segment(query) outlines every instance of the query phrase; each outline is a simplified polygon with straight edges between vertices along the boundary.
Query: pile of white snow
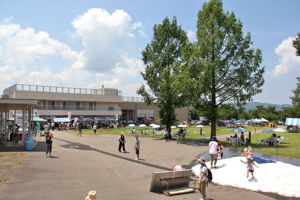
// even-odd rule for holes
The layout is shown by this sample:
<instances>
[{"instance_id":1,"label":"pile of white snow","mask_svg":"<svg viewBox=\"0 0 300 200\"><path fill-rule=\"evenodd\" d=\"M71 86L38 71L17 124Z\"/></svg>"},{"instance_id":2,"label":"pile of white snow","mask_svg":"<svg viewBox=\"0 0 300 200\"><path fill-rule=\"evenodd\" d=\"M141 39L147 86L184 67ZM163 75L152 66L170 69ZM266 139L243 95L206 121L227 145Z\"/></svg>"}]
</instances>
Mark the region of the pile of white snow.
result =
<instances>
[{"instance_id":1,"label":"pile of white snow","mask_svg":"<svg viewBox=\"0 0 300 200\"><path fill-rule=\"evenodd\" d=\"M300 167L285 163L277 161L276 163L269 163L259 164L255 163L259 168L254 167L254 180L249 172L249 178L245 177L247 173L246 166L248 166L240 161L241 158L245 163L246 161L245 157L235 157L231 158L218 160L217 165L217 169L213 168L212 170L213 178L213 182L217 184L223 185L227 185L250 190L276 193L283 196L293 197L300 198ZM196 176L200 176L199 175L200 164L193 167L192 169ZM206 162L206 166L210 167L210 162Z\"/></svg>"}]
</instances>

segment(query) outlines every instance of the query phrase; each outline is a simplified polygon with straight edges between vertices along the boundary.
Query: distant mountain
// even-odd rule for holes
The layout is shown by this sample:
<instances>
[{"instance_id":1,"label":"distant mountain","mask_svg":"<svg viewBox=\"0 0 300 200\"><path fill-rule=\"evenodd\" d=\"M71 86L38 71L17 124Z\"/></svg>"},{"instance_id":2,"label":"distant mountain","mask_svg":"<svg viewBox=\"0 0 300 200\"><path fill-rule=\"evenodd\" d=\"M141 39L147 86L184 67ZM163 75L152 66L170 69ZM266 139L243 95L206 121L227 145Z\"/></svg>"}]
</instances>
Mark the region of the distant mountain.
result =
<instances>
[{"instance_id":1,"label":"distant mountain","mask_svg":"<svg viewBox=\"0 0 300 200\"><path fill-rule=\"evenodd\" d=\"M246 111L256 109L256 106L261 105L263 105L265 107L271 106L275 106L276 108L276 110L282 110L283 107L292 107L292 105L290 104L281 104L283 105L275 104L266 103L254 102L250 102L243 106L244 108L245 106Z\"/></svg>"}]
</instances>

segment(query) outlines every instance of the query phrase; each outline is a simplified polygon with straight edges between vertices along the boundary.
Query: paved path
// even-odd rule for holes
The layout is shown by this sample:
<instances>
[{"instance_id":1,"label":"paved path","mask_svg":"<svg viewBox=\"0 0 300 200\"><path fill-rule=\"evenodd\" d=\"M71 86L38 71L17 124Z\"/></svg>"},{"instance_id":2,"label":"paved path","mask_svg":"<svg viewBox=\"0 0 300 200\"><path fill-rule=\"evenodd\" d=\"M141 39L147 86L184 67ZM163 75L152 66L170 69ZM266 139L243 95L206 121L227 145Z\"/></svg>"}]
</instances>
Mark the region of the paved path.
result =
<instances>
[{"instance_id":1,"label":"paved path","mask_svg":"<svg viewBox=\"0 0 300 200\"><path fill-rule=\"evenodd\" d=\"M45 143L40 141L34 151L28 152L28 156L16 171L6 183L0 187L0 199L19 200L41 200L64 199L69 200L84 199L90 190L97 190L97 200L143 200L178 199L195 200L200 198L199 192L168 197L160 193L156 193L150 192L150 186L152 174L154 172L170 170L174 165L178 164L188 166L196 159L198 155L208 150L207 144L196 143L178 144L174 141L165 142L165 140L149 138L141 138L140 160L135 160L136 155L133 149L134 137L126 136L126 149L130 153L119 153L117 149L118 147L118 135L85 136L79 137L68 132L60 131L62 132L54 132L53 153L54 158L45 158ZM275 199L288 199L276 195L264 194L232 187L209 184L207 191L208 199L239 200L258 199L262 200Z\"/></svg>"}]
</instances>

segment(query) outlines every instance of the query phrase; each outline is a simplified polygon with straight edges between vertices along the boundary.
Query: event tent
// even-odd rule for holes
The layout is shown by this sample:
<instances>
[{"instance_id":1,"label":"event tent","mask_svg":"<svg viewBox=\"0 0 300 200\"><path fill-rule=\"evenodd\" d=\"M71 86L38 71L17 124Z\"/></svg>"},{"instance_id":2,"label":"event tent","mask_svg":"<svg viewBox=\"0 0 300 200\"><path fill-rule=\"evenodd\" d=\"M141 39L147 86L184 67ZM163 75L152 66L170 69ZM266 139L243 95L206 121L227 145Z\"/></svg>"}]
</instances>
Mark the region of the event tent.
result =
<instances>
[{"instance_id":1,"label":"event tent","mask_svg":"<svg viewBox=\"0 0 300 200\"><path fill-rule=\"evenodd\" d=\"M54 122L70 122L70 119L68 118L54 118Z\"/></svg>"},{"instance_id":2,"label":"event tent","mask_svg":"<svg viewBox=\"0 0 300 200\"><path fill-rule=\"evenodd\" d=\"M298 126L300 125L300 118L286 118L286 120L285 125L289 125Z\"/></svg>"}]
</instances>

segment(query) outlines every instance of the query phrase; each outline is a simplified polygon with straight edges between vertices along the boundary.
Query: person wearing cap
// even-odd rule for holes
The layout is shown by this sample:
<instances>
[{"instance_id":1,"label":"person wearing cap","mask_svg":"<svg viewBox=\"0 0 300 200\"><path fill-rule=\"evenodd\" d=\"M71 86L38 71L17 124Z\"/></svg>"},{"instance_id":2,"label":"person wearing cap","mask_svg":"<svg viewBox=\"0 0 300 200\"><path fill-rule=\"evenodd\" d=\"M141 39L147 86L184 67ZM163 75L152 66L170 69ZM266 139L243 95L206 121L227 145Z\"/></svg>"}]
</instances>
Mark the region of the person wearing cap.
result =
<instances>
[{"instance_id":1,"label":"person wearing cap","mask_svg":"<svg viewBox=\"0 0 300 200\"><path fill-rule=\"evenodd\" d=\"M208 170L206 165L205 164L206 159L203 157L202 157L199 159L198 160L201 166L200 167L199 179L197 188L202 195L202 200L205 200L206 196L206 191L205 193L207 182L208 184Z\"/></svg>"},{"instance_id":2,"label":"person wearing cap","mask_svg":"<svg viewBox=\"0 0 300 200\"><path fill-rule=\"evenodd\" d=\"M119 137L119 147L118 151L121 152L121 147L123 147L123 150L125 154L126 152L125 148L125 144L126 142L125 137L123 132L121 132L121 135Z\"/></svg>"},{"instance_id":3,"label":"person wearing cap","mask_svg":"<svg viewBox=\"0 0 300 200\"><path fill-rule=\"evenodd\" d=\"M253 176L254 169L253 165L257 167L258 169L258 166L254 163L253 158L254 157L248 156L247 158L247 162L245 162L240 159L241 162L245 164L247 164L246 170L247 168L247 174L246 178L250 177L249 176L249 172L251 173L252 177L253 180L254 178L254 174Z\"/></svg>"},{"instance_id":4,"label":"person wearing cap","mask_svg":"<svg viewBox=\"0 0 300 200\"><path fill-rule=\"evenodd\" d=\"M173 167L173 171L182 171L183 170L181 165L176 165Z\"/></svg>"},{"instance_id":5,"label":"person wearing cap","mask_svg":"<svg viewBox=\"0 0 300 200\"><path fill-rule=\"evenodd\" d=\"M91 191L87 194L89 195L84 199L87 200L95 200L96 198L96 191Z\"/></svg>"},{"instance_id":6,"label":"person wearing cap","mask_svg":"<svg viewBox=\"0 0 300 200\"><path fill-rule=\"evenodd\" d=\"M135 159L139 160L139 156L140 144L140 140L138 139L138 135L135 135L135 139L134 148L136 150L137 158Z\"/></svg>"},{"instance_id":7,"label":"person wearing cap","mask_svg":"<svg viewBox=\"0 0 300 200\"><path fill-rule=\"evenodd\" d=\"M216 136L214 136L211 138L211 142L209 144L209 150L210 158L211 168L216 168L216 166L218 158L217 154L218 150L220 150L218 145ZM214 162L214 166L213 164Z\"/></svg>"}]
</instances>

